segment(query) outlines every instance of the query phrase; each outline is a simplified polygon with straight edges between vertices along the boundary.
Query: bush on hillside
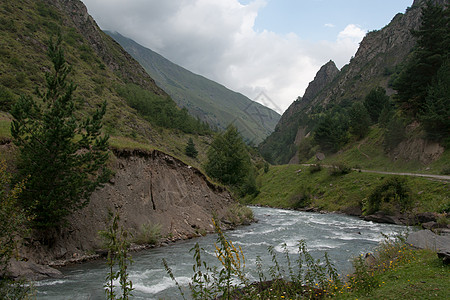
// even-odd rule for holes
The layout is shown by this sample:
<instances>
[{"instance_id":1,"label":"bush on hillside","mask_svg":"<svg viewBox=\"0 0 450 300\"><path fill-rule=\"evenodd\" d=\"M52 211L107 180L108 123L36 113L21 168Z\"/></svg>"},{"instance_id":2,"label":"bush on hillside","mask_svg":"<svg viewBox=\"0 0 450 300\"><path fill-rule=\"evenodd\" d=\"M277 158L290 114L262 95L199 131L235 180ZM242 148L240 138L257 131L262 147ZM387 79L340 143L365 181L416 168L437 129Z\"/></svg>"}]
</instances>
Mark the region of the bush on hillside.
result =
<instances>
[{"instance_id":1,"label":"bush on hillside","mask_svg":"<svg viewBox=\"0 0 450 300\"><path fill-rule=\"evenodd\" d=\"M306 207L311 204L312 197L311 188L308 186L301 186L298 192L293 196L292 196L290 200L291 208L296 209L298 209Z\"/></svg>"},{"instance_id":2,"label":"bush on hillside","mask_svg":"<svg viewBox=\"0 0 450 300\"><path fill-rule=\"evenodd\" d=\"M403 212L409 208L411 204L412 200L411 195L411 191L408 185L407 179L404 177L392 177L387 179L373 190L365 202L363 209L366 214L372 214L376 212L381 210L388 213L394 213L398 211L402 211ZM396 211L391 211L394 209Z\"/></svg>"},{"instance_id":3,"label":"bush on hillside","mask_svg":"<svg viewBox=\"0 0 450 300\"><path fill-rule=\"evenodd\" d=\"M322 168L321 164L313 164L315 165L311 165L308 170L309 170L309 173L312 174L319 172L323 169Z\"/></svg>"},{"instance_id":4,"label":"bush on hillside","mask_svg":"<svg viewBox=\"0 0 450 300\"><path fill-rule=\"evenodd\" d=\"M351 172L352 170L353 169L349 166L343 163L336 163L335 165L334 163L330 169L330 174L334 176L338 176L347 174Z\"/></svg>"},{"instance_id":5,"label":"bush on hillside","mask_svg":"<svg viewBox=\"0 0 450 300\"><path fill-rule=\"evenodd\" d=\"M311 137L304 137L300 142L298 148L298 154L299 162L304 162L311 158L314 155L313 150L313 141Z\"/></svg>"}]
</instances>

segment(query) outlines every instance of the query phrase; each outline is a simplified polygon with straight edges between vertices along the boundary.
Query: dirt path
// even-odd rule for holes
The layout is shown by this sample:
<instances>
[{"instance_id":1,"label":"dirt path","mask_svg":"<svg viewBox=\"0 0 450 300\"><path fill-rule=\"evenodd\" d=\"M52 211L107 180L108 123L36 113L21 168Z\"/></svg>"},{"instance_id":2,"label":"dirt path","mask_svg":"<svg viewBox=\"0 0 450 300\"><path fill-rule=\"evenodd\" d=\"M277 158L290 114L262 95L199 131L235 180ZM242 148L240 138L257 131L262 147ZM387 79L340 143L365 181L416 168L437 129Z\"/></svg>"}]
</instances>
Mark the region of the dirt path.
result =
<instances>
[{"instance_id":1,"label":"dirt path","mask_svg":"<svg viewBox=\"0 0 450 300\"><path fill-rule=\"evenodd\" d=\"M420 177L436 179L446 181L450 181L450 176L445 175L427 174L416 173L400 172L396 172L380 171L370 170L358 169L352 168L352 170L367 173L383 174L388 175L410 176L416 177ZM334 167L331 165L323 165L321 166L329 168ZM312 164L301 164L304 166L310 166L314 164Z\"/></svg>"},{"instance_id":2,"label":"dirt path","mask_svg":"<svg viewBox=\"0 0 450 300\"><path fill-rule=\"evenodd\" d=\"M360 149L361 145L367 141L368 137L367 137L364 139L358 144L357 149L360 153L368 159L370 159L370 156L365 153Z\"/></svg>"},{"instance_id":3,"label":"dirt path","mask_svg":"<svg viewBox=\"0 0 450 300\"><path fill-rule=\"evenodd\" d=\"M421 177L437 179L446 181L450 181L450 176L442 175L430 174L410 173L396 172L376 171L372 170L352 169L354 170L363 172L368 173L373 173L382 174L393 175L408 176Z\"/></svg>"}]
</instances>

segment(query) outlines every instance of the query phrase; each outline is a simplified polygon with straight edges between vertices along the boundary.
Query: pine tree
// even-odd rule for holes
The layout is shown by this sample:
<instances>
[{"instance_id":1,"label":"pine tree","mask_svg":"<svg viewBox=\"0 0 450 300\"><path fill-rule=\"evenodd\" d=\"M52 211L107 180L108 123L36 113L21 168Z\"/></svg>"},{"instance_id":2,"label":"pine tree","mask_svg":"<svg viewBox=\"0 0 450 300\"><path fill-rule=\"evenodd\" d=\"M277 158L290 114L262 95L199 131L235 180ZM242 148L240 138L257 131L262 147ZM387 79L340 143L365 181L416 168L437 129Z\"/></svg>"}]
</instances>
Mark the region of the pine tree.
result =
<instances>
[{"instance_id":1,"label":"pine tree","mask_svg":"<svg viewBox=\"0 0 450 300\"><path fill-rule=\"evenodd\" d=\"M241 136L237 130L233 125L229 125L226 131L217 135L213 141L207 153L208 160L205 169L208 175L218 180L222 183L236 188L241 195L248 194L253 194L257 192L254 170L247 148Z\"/></svg>"},{"instance_id":2,"label":"pine tree","mask_svg":"<svg viewBox=\"0 0 450 300\"><path fill-rule=\"evenodd\" d=\"M371 120L369 114L367 110L363 104L359 102L355 102L352 106L349 111L350 125L350 132L354 135L359 139L365 137L369 131L370 124Z\"/></svg>"},{"instance_id":3,"label":"pine tree","mask_svg":"<svg viewBox=\"0 0 450 300\"><path fill-rule=\"evenodd\" d=\"M87 205L90 196L93 191L107 181L111 172L106 168L108 140L108 136L101 136L102 120L106 110L106 102L91 116L82 121L75 119L75 104L73 98L75 84L65 82L72 68L66 63L60 37L56 42L50 39L47 54L53 64L53 71L45 74L46 84L46 89L43 94L36 89L40 102L29 96L22 96L13 107L11 113L13 117L11 132L14 143L19 147L18 180L26 179L25 189L20 196L19 203L34 217L33 224L36 228L47 229L60 226L68 215L73 211Z\"/></svg>"},{"instance_id":4,"label":"pine tree","mask_svg":"<svg viewBox=\"0 0 450 300\"><path fill-rule=\"evenodd\" d=\"M364 105L366 109L370 116L372 123L377 123L381 112L384 107L389 104L389 96L386 95L386 91L384 88L380 87L375 87L377 88L372 89L366 96L364 100Z\"/></svg>"},{"instance_id":5,"label":"pine tree","mask_svg":"<svg viewBox=\"0 0 450 300\"><path fill-rule=\"evenodd\" d=\"M347 118L343 115L339 114L333 115L329 112L318 124L314 132L314 136L313 136L315 143L319 145L322 151L329 152L336 152L346 143L348 139L347 135L348 126L348 122Z\"/></svg>"},{"instance_id":6,"label":"pine tree","mask_svg":"<svg viewBox=\"0 0 450 300\"><path fill-rule=\"evenodd\" d=\"M427 1L426 5L422 10L422 21L419 30L413 32L414 36L418 39L415 51L413 52L412 56L393 84L395 90L397 90L396 100L399 104L401 109L414 117L416 117L424 108L428 87L432 83L434 78L446 57L448 57L450 52L450 28L449 7L446 9L440 6L434 5L431 1Z\"/></svg>"},{"instance_id":7,"label":"pine tree","mask_svg":"<svg viewBox=\"0 0 450 300\"><path fill-rule=\"evenodd\" d=\"M420 119L427 134L430 139L440 141L444 141L445 144L450 145L450 59L449 57L439 70L435 79L428 90L423 109L420 114Z\"/></svg>"},{"instance_id":8,"label":"pine tree","mask_svg":"<svg viewBox=\"0 0 450 300\"><path fill-rule=\"evenodd\" d=\"M188 142L185 149L185 154L190 157L195 158L197 157L198 153L198 152L195 147L195 145L192 139L193 138L189 138Z\"/></svg>"}]
</instances>

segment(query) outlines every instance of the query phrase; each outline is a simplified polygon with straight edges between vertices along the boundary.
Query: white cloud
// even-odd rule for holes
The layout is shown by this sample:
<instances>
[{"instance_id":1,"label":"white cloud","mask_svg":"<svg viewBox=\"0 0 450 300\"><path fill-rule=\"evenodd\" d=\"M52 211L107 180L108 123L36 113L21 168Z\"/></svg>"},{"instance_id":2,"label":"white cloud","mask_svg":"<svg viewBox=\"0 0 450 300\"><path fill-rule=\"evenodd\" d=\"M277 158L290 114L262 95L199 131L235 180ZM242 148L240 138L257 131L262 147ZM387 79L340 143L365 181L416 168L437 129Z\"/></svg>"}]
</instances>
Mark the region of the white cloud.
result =
<instances>
[{"instance_id":1,"label":"white cloud","mask_svg":"<svg viewBox=\"0 0 450 300\"><path fill-rule=\"evenodd\" d=\"M211 1L207 0L173 0L169 1L151 0L83 0L92 15L103 29L116 31L161 54L172 61L194 72L216 81L254 100L263 91L284 111L297 97L303 95L305 89L321 66L332 58L339 67L345 64L356 51L359 43L366 32L359 27L351 24L341 31L335 42L319 42L313 43L301 40L296 34L281 35L268 31L257 32L253 29L258 10L266 4L264 0L256 0L244 6L236 0Z\"/></svg>"},{"instance_id":2,"label":"white cloud","mask_svg":"<svg viewBox=\"0 0 450 300\"><path fill-rule=\"evenodd\" d=\"M344 30L340 32L338 36L338 40L344 40L348 39L354 42L358 42L362 40L362 38L368 33L364 30L358 25L352 24L350 24L346 26Z\"/></svg>"},{"instance_id":3,"label":"white cloud","mask_svg":"<svg viewBox=\"0 0 450 300\"><path fill-rule=\"evenodd\" d=\"M326 23L325 25L324 23L324 27L332 28L337 27L335 25L330 23Z\"/></svg>"}]
</instances>

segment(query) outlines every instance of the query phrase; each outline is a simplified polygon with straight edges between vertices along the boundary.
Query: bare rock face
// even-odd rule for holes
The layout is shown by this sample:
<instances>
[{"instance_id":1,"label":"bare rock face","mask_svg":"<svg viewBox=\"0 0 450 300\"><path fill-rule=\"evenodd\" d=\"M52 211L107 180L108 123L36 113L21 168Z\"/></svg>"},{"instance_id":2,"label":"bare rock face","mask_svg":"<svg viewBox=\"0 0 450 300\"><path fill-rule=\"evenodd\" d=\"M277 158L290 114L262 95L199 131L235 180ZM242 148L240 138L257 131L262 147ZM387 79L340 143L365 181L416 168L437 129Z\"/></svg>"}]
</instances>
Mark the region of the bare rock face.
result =
<instances>
[{"instance_id":1,"label":"bare rock face","mask_svg":"<svg viewBox=\"0 0 450 300\"><path fill-rule=\"evenodd\" d=\"M418 160L424 164L428 164L432 162L438 158L443 154L445 149L439 143L419 138L411 139L402 142L390 153L390 157L394 159L401 159L406 161L413 160Z\"/></svg>"},{"instance_id":2,"label":"bare rock face","mask_svg":"<svg viewBox=\"0 0 450 300\"><path fill-rule=\"evenodd\" d=\"M301 100L308 102L314 99L322 89L332 82L335 77L339 74L339 70L336 66L334 62L331 60L324 65L323 65L317 73L313 81L309 83L309 84Z\"/></svg>"},{"instance_id":3,"label":"bare rock face","mask_svg":"<svg viewBox=\"0 0 450 300\"><path fill-rule=\"evenodd\" d=\"M174 240L190 238L199 235L199 232L210 232L214 231L212 219L214 213L220 219L224 217L231 205L237 203L224 188L211 184L199 170L187 165L175 158L155 150L151 152L131 151L117 151L114 166L115 176L102 188L93 193L89 205L80 211L73 214L69 220L69 226L56 234L52 247L44 246L36 241L29 241L29 246L24 256L42 264L46 264L56 260L69 260L75 258L82 258L85 253L93 253L102 247L102 242L98 235L99 230L105 230L108 211L118 211L124 228L135 234L140 232L143 224L161 224L161 235L165 237L169 236Z\"/></svg>"}]
</instances>

